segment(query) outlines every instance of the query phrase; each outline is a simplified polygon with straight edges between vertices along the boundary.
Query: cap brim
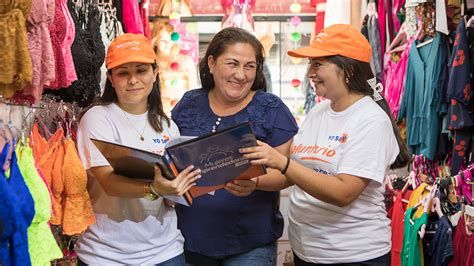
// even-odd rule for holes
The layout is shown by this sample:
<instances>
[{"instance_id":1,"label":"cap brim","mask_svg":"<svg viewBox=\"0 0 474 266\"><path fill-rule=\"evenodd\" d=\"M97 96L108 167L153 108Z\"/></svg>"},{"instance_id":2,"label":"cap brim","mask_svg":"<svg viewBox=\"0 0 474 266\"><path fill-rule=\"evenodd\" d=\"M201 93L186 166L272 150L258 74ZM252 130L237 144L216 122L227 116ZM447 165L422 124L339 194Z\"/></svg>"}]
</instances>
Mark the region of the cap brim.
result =
<instances>
[{"instance_id":1,"label":"cap brim","mask_svg":"<svg viewBox=\"0 0 474 266\"><path fill-rule=\"evenodd\" d=\"M310 46L305 46L307 47L302 47L292 51L288 51L287 54L292 57L303 58L314 58L330 56L336 55L336 53L320 49Z\"/></svg>"},{"instance_id":2,"label":"cap brim","mask_svg":"<svg viewBox=\"0 0 474 266\"><path fill-rule=\"evenodd\" d=\"M147 63L151 64L156 62L156 59L152 59L148 57L138 55L134 55L132 56L126 56L126 57L115 60L111 64L107 65L107 69L109 70L123 64L128 63L134 62L137 63Z\"/></svg>"}]
</instances>

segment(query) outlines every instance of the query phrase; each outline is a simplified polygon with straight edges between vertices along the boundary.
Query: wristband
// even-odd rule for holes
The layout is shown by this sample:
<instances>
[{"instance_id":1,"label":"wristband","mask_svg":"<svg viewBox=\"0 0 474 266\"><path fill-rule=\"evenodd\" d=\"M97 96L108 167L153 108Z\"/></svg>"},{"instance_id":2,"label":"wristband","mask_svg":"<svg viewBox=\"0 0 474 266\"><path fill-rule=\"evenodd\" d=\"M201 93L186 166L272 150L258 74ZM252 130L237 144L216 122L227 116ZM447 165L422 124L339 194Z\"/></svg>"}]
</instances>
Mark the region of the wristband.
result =
<instances>
[{"instance_id":1,"label":"wristband","mask_svg":"<svg viewBox=\"0 0 474 266\"><path fill-rule=\"evenodd\" d=\"M290 162L290 158L288 156L287 159L285 167L284 167L282 171L281 169L281 174L285 175L285 174L287 171L289 167Z\"/></svg>"}]
</instances>

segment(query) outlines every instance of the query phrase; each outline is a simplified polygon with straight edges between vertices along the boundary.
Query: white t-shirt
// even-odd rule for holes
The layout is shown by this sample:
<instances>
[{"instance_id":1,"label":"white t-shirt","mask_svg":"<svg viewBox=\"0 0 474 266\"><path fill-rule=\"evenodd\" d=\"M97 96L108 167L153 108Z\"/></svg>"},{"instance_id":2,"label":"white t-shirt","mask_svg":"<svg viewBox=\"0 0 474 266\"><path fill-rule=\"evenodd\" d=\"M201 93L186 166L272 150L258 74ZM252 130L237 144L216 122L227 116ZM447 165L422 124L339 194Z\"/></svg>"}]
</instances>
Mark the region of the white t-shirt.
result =
<instances>
[{"instance_id":1,"label":"white t-shirt","mask_svg":"<svg viewBox=\"0 0 474 266\"><path fill-rule=\"evenodd\" d=\"M165 206L161 197L155 201L150 201L144 198L133 199L108 196L104 191L95 177L89 175L88 189L96 217L98 223L91 225L88 229L79 239L76 251L79 258L87 264L96 265L125 264L129 265L148 264L157 264L177 256L183 253L184 239L177 227L177 217L174 209ZM157 152L164 150L164 145L169 139L179 135L179 130L172 120L170 128L163 122L164 129L162 133L158 133L148 124L144 132L144 141L140 141L140 135L147 122L147 113L140 115L126 114L115 103L105 106L96 106L87 111L80 122L77 137L79 155L86 169L93 167L110 165L89 139L94 138L150 151Z\"/></svg>"},{"instance_id":2,"label":"white t-shirt","mask_svg":"<svg viewBox=\"0 0 474 266\"><path fill-rule=\"evenodd\" d=\"M311 196L296 186L290 196L289 219L289 237L291 245L297 255L305 261L316 263L345 263L369 260L387 254L391 248L391 236L390 223L385 210L383 181L387 168L396 160L399 150L389 117L370 97L365 97L341 112L334 112L330 107L330 101L325 101L315 106L308 115L294 139L291 149L291 158L314 170L325 174L334 175L345 173L372 180L357 200L345 207L339 207L319 200Z\"/></svg>"}]
</instances>

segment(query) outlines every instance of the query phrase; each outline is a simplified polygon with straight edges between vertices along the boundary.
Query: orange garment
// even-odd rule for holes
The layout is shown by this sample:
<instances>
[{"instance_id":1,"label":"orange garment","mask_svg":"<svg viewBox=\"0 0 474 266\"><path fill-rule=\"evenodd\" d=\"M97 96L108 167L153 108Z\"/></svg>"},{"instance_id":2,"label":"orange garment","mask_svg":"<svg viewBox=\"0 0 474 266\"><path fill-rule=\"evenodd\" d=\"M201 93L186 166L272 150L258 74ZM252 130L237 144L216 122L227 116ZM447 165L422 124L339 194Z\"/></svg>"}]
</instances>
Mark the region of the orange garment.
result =
<instances>
[{"instance_id":1,"label":"orange garment","mask_svg":"<svg viewBox=\"0 0 474 266\"><path fill-rule=\"evenodd\" d=\"M419 187L414 190L411 195L409 201L407 208L408 209L415 206L416 205L420 202L421 202L424 197L431 192L428 190L428 186L426 183L422 183ZM416 211L415 216L414 214L413 218L419 218L424 212L424 207L420 206Z\"/></svg>"},{"instance_id":2,"label":"orange garment","mask_svg":"<svg viewBox=\"0 0 474 266\"><path fill-rule=\"evenodd\" d=\"M44 155L36 160L40 160L39 161L38 165L41 169L44 176L49 187L52 188L52 175L54 164L56 157L56 152L57 148L60 143L59 141L63 138L63 129L59 128L47 143L47 148L43 151L38 151Z\"/></svg>"},{"instance_id":3,"label":"orange garment","mask_svg":"<svg viewBox=\"0 0 474 266\"><path fill-rule=\"evenodd\" d=\"M33 145L31 145L32 147L35 160L38 163L40 159L43 156L47 149L47 142L45 138L40 135L38 125L36 122L33 126L32 133L32 141Z\"/></svg>"},{"instance_id":4,"label":"orange garment","mask_svg":"<svg viewBox=\"0 0 474 266\"><path fill-rule=\"evenodd\" d=\"M79 234L85 231L89 225L94 224L96 220L92 207L87 189L87 174L80 160L73 140L69 138L64 142L65 152L63 167L63 171L64 189L66 197L64 202L63 225L63 233L67 235Z\"/></svg>"},{"instance_id":5,"label":"orange garment","mask_svg":"<svg viewBox=\"0 0 474 266\"><path fill-rule=\"evenodd\" d=\"M51 224L58 225L62 224L63 216L63 210L62 201L64 188L63 177L62 170L63 172L63 164L65 152L64 147L62 141L57 141L56 152L53 168L51 175L51 188L53 199L52 203L53 207L53 214L50 221Z\"/></svg>"}]
</instances>

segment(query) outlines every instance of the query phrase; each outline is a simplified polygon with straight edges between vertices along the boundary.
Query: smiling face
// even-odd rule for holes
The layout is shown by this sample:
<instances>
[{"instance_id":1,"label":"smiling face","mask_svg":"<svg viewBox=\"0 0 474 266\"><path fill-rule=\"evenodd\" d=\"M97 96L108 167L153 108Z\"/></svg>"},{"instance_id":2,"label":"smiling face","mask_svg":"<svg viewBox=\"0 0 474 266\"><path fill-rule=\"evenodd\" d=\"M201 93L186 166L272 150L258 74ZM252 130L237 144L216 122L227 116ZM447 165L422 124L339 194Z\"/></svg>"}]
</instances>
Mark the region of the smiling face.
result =
<instances>
[{"instance_id":1,"label":"smiling face","mask_svg":"<svg viewBox=\"0 0 474 266\"><path fill-rule=\"evenodd\" d=\"M141 63L136 63L132 62L123 64L116 67L111 70L111 74L107 71L107 76L115 90L118 100L117 104L126 109L138 109L146 111L147 109L147 99L152 90L158 71L157 67L154 71L151 64Z\"/></svg>"},{"instance_id":2,"label":"smiling face","mask_svg":"<svg viewBox=\"0 0 474 266\"><path fill-rule=\"evenodd\" d=\"M323 58L316 58L318 59L311 58L309 64L310 62L310 67L308 71L307 76L311 81L317 95L331 100L333 101L338 99L343 96L348 94L348 90L343 72L337 65Z\"/></svg>"},{"instance_id":3,"label":"smiling face","mask_svg":"<svg viewBox=\"0 0 474 266\"><path fill-rule=\"evenodd\" d=\"M256 54L254 49L249 43L236 43L228 46L224 52L216 58L212 56L208 56L208 63L211 74L212 73L215 85L213 89L215 93L219 95L221 99L231 102L236 102L241 101L247 97L255 80L257 69Z\"/></svg>"}]
</instances>

